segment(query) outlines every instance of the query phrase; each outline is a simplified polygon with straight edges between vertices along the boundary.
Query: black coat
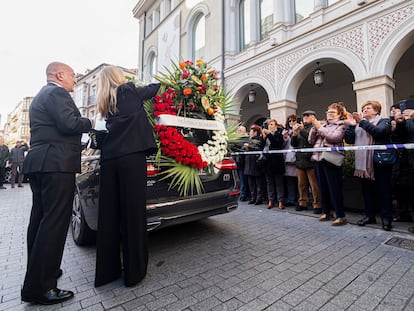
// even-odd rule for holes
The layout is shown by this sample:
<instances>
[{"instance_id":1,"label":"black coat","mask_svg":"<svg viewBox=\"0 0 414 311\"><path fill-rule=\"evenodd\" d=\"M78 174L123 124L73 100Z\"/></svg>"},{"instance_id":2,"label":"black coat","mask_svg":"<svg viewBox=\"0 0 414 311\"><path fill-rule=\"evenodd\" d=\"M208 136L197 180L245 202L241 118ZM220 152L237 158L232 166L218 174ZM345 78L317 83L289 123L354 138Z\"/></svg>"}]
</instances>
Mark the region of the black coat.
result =
<instances>
[{"instance_id":1,"label":"black coat","mask_svg":"<svg viewBox=\"0 0 414 311\"><path fill-rule=\"evenodd\" d=\"M153 134L153 130L149 122L143 105L144 101L150 99L155 96L160 86L160 83L150 85L143 87L137 87L131 82L119 86L117 90L117 112L107 118L106 126L109 132L102 145L102 151L101 156L103 160L111 159L137 152L144 152L148 155L157 152L157 147Z\"/></svg>"},{"instance_id":2,"label":"black coat","mask_svg":"<svg viewBox=\"0 0 414 311\"><path fill-rule=\"evenodd\" d=\"M304 124L304 128L303 130L299 131L298 135L292 135L291 140L291 145L295 148L301 149L304 148L312 148L313 146L308 141L309 132L313 126L311 123L309 124ZM295 163L296 167L302 169L313 168L314 164L311 160L312 152L297 152L296 154L295 152L296 158L296 159Z\"/></svg>"},{"instance_id":3,"label":"black coat","mask_svg":"<svg viewBox=\"0 0 414 311\"><path fill-rule=\"evenodd\" d=\"M81 147L80 142L81 134L89 131L91 127L91 123L89 119L81 117L80 113L69 93L63 88L51 83L47 83L34 98L30 106L29 111L31 136L30 143L30 149L24 161L23 174L46 172L62 172L73 173L80 172Z\"/></svg>"},{"instance_id":4,"label":"black coat","mask_svg":"<svg viewBox=\"0 0 414 311\"><path fill-rule=\"evenodd\" d=\"M259 154L246 154L245 157L244 169L244 173L245 175L256 176L261 176L263 173L263 169L258 167L256 162L258 157L259 157ZM263 150L264 145L264 141L262 137L261 136L251 137L248 143L249 144L246 151L259 151Z\"/></svg>"},{"instance_id":5,"label":"black coat","mask_svg":"<svg viewBox=\"0 0 414 311\"><path fill-rule=\"evenodd\" d=\"M285 163L283 153L272 153L268 155L269 159L266 166L266 173L281 175L285 174ZM274 150L279 150L283 149L284 141L283 136L280 129L277 129L273 132L268 134L265 140L266 144L269 144L269 151Z\"/></svg>"}]
</instances>

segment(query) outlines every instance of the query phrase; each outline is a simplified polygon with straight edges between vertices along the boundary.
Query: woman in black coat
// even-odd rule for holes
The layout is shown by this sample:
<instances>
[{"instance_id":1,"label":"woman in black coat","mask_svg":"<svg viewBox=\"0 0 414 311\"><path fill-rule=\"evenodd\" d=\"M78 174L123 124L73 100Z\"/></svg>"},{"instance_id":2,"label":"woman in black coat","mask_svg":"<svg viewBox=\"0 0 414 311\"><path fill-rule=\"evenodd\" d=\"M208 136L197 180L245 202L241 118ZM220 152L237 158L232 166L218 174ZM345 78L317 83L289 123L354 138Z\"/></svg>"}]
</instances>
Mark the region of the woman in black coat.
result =
<instances>
[{"instance_id":1,"label":"woman in black coat","mask_svg":"<svg viewBox=\"0 0 414 311\"><path fill-rule=\"evenodd\" d=\"M285 165L283 153L271 153L269 156L269 160L266 167L265 172L267 186L268 202L268 208L270 209L274 207L274 203L277 198L278 208L283 209L285 208L284 203L284 181ZM264 150L266 151L283 149L285 142L282 133L282 128L279 128L276 120L272 119L267 122L268 128L263 130L263 133L265 141L265 145Z\"/></svg>"},{"instance_id":2,"label":"woman in black coat","mask_svg":"<svg viewBox=\"0 0 414 311\"><path fill-rule=\"evenodd\" d=\"M262 204L263 200L264 192L264 184L263 180L264 176L263 169L257 165L258 154L247 154L245 157L245 161L244 174L247 178L249 188L250 192L250 201L247 203L258 205ZM264 145L264 141L261 135L261 127L255 124L250 127L249 137L250 136L249 142L244 145L243 148L244 151L259 151L263 150Z\"/></svg>"},{"instance_id":3,"label":"woman in black coat","mask_svg":"<svg viewBox=\"0 0 414 311\"><path fill-rule=\"evenodd\" d=\"M97 104L98 110L106 121L108 134L102 144L101 159L99 205L96 265L95 286L100 286L111 282L121 276L122 266L124 270L124 285L133 286L143 279L146 274L148 258L147 242L146 203L146 156L158 150L153 137L152 128L148 121L143 105L144 101L155 96L159 88L160 84L152 84L145 87L137 87L131 82L127 83L124 74L118 67L108 66L102 70L98 84ZM120 256L122 248L122 265Z\"/></svg>"},{"instance_id":4,"label":"woman in black coat","mask_svg":"<svg viewBox=\"0 0 414 311\"><path fill-rule=\"evenodd\" d=\"M358 221L358 225L363 226L376 223L376 210L378 206L381 213L382 225L384 230L389 231L392 229L392 187L391 183L392 177L392 165L383 165L374 163L374 150L357 150L355 153L355 169L354 176L359 177L361 180L366 216ZM346 122L348 125L345 132L345 139L346 143L364 146L376 144L379 145L391 143L391 123L389 118L381 118L381 105L378 101L368 100L362 106L362 114L357 113L349 114Z\"/></svg>"}]
</instances>

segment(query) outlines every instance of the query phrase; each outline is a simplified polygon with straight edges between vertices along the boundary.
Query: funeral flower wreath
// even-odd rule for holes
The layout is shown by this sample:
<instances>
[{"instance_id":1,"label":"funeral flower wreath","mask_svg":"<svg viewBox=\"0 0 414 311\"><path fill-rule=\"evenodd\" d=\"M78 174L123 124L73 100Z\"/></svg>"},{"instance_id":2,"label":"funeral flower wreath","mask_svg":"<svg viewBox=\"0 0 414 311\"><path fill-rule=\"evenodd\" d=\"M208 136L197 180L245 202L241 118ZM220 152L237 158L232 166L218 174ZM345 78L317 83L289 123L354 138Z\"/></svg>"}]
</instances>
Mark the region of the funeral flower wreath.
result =
<instances>
[{"instance_id":1,"label":"funeral flower wreath","mask_svg":"<svg viewBox=\"0 0 414 311\"><path fill-rule=\"evenodd\" d=\"M172 64L172 69L166 69L165 73L159 74L156 79L161 82L161 87L157 96L152 100L145 103L146 111L154 129L154 137L159 147L156 157L158 166L166 168L161 172L164 178L171 178L170 188L177 188L180 195L187 195L195 193L201 193L203 189L199 174L201 170L208 172L213 166L221 161L228 153L229 141L236 138L235 125L227 126L224 113L230 108L230 97L219 84L216 71L200 59L194 63L190 61L184 61ZM207 130L210 134L209 139L198 146L191 142L192 129Z\"/></svg>"}]
</instances>

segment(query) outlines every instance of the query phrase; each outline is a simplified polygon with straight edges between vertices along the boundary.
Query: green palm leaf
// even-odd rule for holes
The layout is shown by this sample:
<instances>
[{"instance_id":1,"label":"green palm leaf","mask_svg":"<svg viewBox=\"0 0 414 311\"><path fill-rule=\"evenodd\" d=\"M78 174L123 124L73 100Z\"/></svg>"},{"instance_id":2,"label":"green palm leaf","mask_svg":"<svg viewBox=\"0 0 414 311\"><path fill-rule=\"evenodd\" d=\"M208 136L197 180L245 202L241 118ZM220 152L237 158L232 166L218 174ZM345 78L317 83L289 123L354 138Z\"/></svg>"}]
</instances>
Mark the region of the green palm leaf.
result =
<instances>
[{"instance_id":1,"label":"green palm leaf","mask_svg":"<svg viewBox=\"0 0 414 311\"><path fill-rule=\"evenodd\" d=\"M169 190L172 188L176 188L180 196L187 195L199 194L203 193L204 188L196 169L177 162L170 158L164 156L160 156L160 162L157 164L161 167L168 168L160 173L163 176L161 180L171 179L170 181Z\"/></svg>"}]
</instances>

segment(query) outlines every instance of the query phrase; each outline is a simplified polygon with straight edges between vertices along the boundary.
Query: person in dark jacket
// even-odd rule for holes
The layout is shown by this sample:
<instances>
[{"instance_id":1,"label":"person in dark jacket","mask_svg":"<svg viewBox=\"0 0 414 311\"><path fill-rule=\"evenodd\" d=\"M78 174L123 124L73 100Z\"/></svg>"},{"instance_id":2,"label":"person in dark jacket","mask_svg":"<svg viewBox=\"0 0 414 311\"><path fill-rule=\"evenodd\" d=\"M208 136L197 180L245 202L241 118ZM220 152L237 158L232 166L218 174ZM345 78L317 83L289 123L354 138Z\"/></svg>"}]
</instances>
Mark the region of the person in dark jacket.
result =
<instances>
[{"instance_id":1,"label":"person in dark jacket","mask_svg":"<svg viewBox=\"0 0 414 311\"><path fill-rule=\"evenodd\" d=\"M10 156L9 150L7 146L4 143L4 139L1 135L0 137L0 189L3 190L7 189L7 188L3 186L3 182L5 174L6 166L9 160Z\"/></svg>"},{"instance_id":2,"label":"person in dark jacket","mask_svg":"<svg viewBox=\"0 0 414 311\"><path fill-rule=\"evenodd\" d=\"M98 110L106 122L108 133L102 144L101 157L98 227L97 235L95 287L102 286L119 278L123 269L124 285L129 286L134 286L146 276L148 257L146 208L146 156L156 152L157 148L153 135L153 131L144 109L144 101L155 96L161 84L151 84L145 87L137 87L131 82L127 82L123 72L116 66L107 66L101 71L98 83L97 104ZM122 262L120 254L122 244Z\"/></svg>"},{"instance_id":3,"label":"person in dark jacket","mask_svg":"<svg viewBox=\"0 0 414 311\"><path fill-rule=\"evenodd\" d=\"M244 175L247 176L247 179L250 192L250 200L247 204L252 204L259 205L263 203L264 191L264 176L263 169L257 165L257 160L260 156L256 154L245 154L245 162ZM261 133L261 128L258 124L253 124L250 128L249 137L250 135L249 141L243 145L243 151L259 151L263 150L264 145L264 141Z\"/></svg>"},{"instance_id":4,"label":"person in dark jacket","mask_svg":"<svg viewBox=\"0 0 414 311\"><path fill-rule=\"evenodd\" d=\"M240 195L239 200L242 201L247 201L247 198L250 197L248 190L247 179L245 175L244 176L245 159L245 155L241 154L234 156L234 159L237 165L237 170L240 182ZM241 125L240 125L237 130L237 134L240 135L240 141L237 142L233 147L234 151L237 152L243 151L242 149L244 144L248 141L249 137L246 130L245 126Z\"/></svg>"},{"instance_id":5,"label":"person in dark jacket","mask_svg":"<svg viewBox=\"0 0 414 311\"><path fill-rule=\"evenodd\" d=\"M361 179L365 210L365 217L357 221L358 225L363 226L376 223L376 210L378 206L381 213L382 224L383 230L390 231L392 228L392 195L391 193L392 165L382 165L374 163L373 158L374 150L355 150L355 169L354 176L358 177ZM346 143L364 146L377 144L379 145L391 143L391 122L389 118L381 118L381 105L378 101L368 100L362 106L362 114L355 112L347 115L345 135L345 139Z\"/></svg>"},{"instance_id":6,"label":"person in dark jacket","mask_svg":"<svg viewBox=\"0 0 414 311\"><path fill-rule=\"evenodd\" d=\"M73 292L57 288L57 278L63 273L60 268L67 232L71 217L75 188L75 173L80 172L81 164L81 150L80 141L82 133L89 131L92 125L90 120L81 116L69 92L73 92L76 81L75 74L72 68L65 64L58 62L53 62L46 67L47 83L33 99L29 109L31 138L30 143L31 147L24 161L23 173L28 175L31 189L33 194L32 207L27 236L27 269L21 294L21 299L26 302L45 304L56 304L73 297Z\"/></svg>"},{"instance_id":7,"label":"person in dark jacket","mask_svg":"<svg viewBox=\"0 0 414 311\"><path fill-rule=\"evenodd\" d=\"M27 145L23 141L19 140L18 140L15 147L11 149L10 154L10 160L12 167L11 182L11 188L15 188L15 184L16 176L17 174L18 182L18 187L23 187L22 183L23 181L23 175L22 171L23 167L23 163L25 156L25 152L29 149Z\"/></svg>"},{"instance_id":8,"label":"person in dark jacket","mask_svg":"<svg viewBox=\"0 0 414 311\"><path fill-rule=\"evenodd\" d=\"M397 113L395 117L396 123L396 128L397 136L401 138L403 142L408 143L414 143L414 99L411 99L400 102L400 107L402 106L400 113ZM414 207L414 199L412 194L414 191L414 152L413 148L408 150L404 150L405 157L404 162L404 168L399 168L405 170L402 172L405 180L404 185L404 193L402 193L402 203L406 204L407 209L411 206L412 210ZM408 232L414 233L414 227L412 226L408 228Z\"/></svg>"},{"instance_id":9,"label":"person in dark jacket","mask_svg":"<svg viewBox=\"0 0 414 311\"><path fill-rule=\"evenodd\" d=\"M268 209L274 208L275 200L277 199L279 209L285 209L284 200L284 178L285 168L284 157L282 153L271 153L268 157L269 159L265 168L265 174L267 187L268 201ZM267 123L268 128L263 129L263 136L265 143L264 151L279 150L283 149L285 141L282 134L283 129L279 127L275 119L269 119Z\"/></svg>"},{"instance_id":10,"label":"person in dark jacket","mask_svg":"<svg viewBox=\"0 0 414 311\"><path fill-rule=\"evenodd\" d=\"M295 162L297 170L298 182L299 200L295 210L299 211L306 210L309 203L309 186L311 187L313 202L313 210L315 214L320 214L322 211L319 187L318 186L315 170L314 162L311 160L312 152L297 152L296 155L296 162ZM313 126L312 122L315 118L316 114L313 110L309 110L302 113L303 119L303 123L296 123L293 128L291 139L291 145L295 148L311 148L312 146L308 141L309 132Z\"/></svg>"}]
</instances>

